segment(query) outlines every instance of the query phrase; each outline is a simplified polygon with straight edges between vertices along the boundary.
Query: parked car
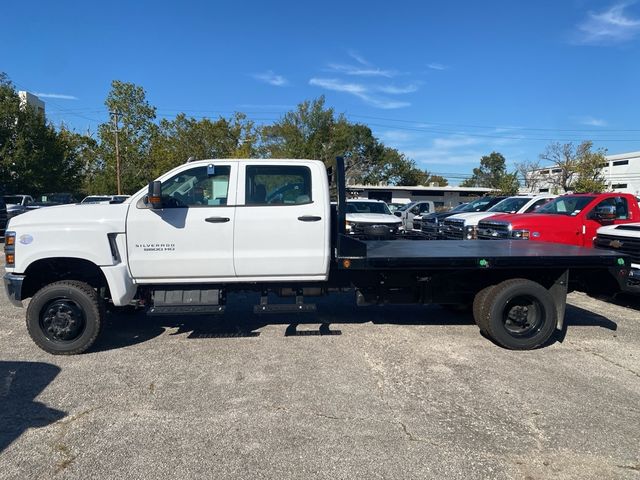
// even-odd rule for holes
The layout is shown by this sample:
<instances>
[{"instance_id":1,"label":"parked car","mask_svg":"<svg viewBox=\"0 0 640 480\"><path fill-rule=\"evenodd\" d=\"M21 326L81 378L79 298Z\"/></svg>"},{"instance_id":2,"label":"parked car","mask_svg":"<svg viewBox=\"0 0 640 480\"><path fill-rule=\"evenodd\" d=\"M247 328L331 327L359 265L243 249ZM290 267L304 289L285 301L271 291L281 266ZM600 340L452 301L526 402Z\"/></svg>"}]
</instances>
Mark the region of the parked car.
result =
<instances>
[{"instance_id":1,"label":"parked car","mask_svg":"<svg viewBox=\"0 0 640 480\"><path fill-rule=\"evenodd\" d=\"M348 200L346 207L346 227L347 233L361 238L374 239L386 239L394 237L399 233L402 222L402 220L391 213L385 202L378 200Z\"/></svg>"},{"instance_id":2,"label":"parked car","mask_svg":"<svg viewBox=\"0 0 640 480\"><path fill-rule=\"evenodd\" d=\"M394 214L402 220L402 225L405 230L411 230L413 226L414 217L423 215L435 212L435 205L433 201L418 201L407 204L394 213Z\"/></svg>"},{"instance_id":3,"label":"parked car","mask_svg":"<svg viewBox=\"0 0 640 480\"><path fill-rule=\"evenodd\" d=\"M130 195L91 195L84 198L80 203L83 204L116 204L124 202Z\"/></svg>"},{"instance_id":4,"label":"parked car","mask_svg":"<svg viewBox=\"0 0 640 480\"><path fill-rule=\"evenodd\" d=\"M8 219L20 214L26 212L29 205L33 204L34 200L30 195L18 194L12 195L5 195L3 199L6 205Z\"/></svg>"},{"instance_id":5,"label":"parked car","mask_svg":"<svg viewBox=\"0 0 640 480\"><path fill-rule=\"evenodd\" d=\"M560 196L538 209L536 213L525 215L502 215L485 219L478 224L478 239L513 239L560 243L588 247L592 247L597 230L604 225L623 224L637 222L640 218L640 210L636 197L630 194L618 193L591 193L587 194L571 194Z\"/></svg>"},{"instance_id":6,"label":"parked car","mask_svg":"<svg viewBox=\"0 0 640 480\"><path fill-rule=\"evenodd\" d=\"M76 203L76 199L74 197L71 193L48 193L39 196L34 203L30 204L27 208L29 210L37 209L51 206Z\"/></svg>"},{"instance_id":7,"label":"parked car","mask_svg":"<svg viewBox=\"0 0 640 480\"><path fill-rule=\"evenodd\" d=\"M414 229L420 229L426 239L434 240L443 239L443 221L447 218L458 213L469 212L484 212L506 198L506 196L486 196L477 199L474 201L458 207L446 212L440 212L428 215L421 218L416 226L418 219L414 217Z\"/></svg>"},{"instance_id":8,"label":"parked car","mask_svg":"<svg viewBox=\"0 0 640 480\"><path fill-rule=\"evenodd\" d=\"M548 194L537 195L519 195L506 198L484 212L473 212L459 213L451 216L445 219L442 230L444 239L457 240L471 240L477 238L477 227L479 222L483 219L501 214L522 214L535 212L536 210L556 197L557 196Z\"/></svg>"}]
</instances>

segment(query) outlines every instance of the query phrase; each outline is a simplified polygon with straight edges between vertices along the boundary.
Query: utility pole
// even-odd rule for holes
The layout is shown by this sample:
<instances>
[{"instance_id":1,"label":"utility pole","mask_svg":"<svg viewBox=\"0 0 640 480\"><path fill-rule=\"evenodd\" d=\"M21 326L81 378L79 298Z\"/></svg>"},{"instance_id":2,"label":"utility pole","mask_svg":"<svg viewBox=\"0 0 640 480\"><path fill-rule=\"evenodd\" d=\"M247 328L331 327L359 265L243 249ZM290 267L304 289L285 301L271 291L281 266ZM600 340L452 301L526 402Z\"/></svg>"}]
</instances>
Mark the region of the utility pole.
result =
<instances>
[{"instance_id":1,"label":"utility pole","mask_svg":"<svg viewBox=\"0 0 640 480\"><path fill-rule=\"evenodd\" d=\"M119 149L118 136L119 128L118 124L119 120L119 113L117 110L113 112L110 112L112 119L114 123L115 143L116 165L116 172L117 192L118 196L122 194L121 187L121 181L120 160Z\"/></svg>"}]
</instances>

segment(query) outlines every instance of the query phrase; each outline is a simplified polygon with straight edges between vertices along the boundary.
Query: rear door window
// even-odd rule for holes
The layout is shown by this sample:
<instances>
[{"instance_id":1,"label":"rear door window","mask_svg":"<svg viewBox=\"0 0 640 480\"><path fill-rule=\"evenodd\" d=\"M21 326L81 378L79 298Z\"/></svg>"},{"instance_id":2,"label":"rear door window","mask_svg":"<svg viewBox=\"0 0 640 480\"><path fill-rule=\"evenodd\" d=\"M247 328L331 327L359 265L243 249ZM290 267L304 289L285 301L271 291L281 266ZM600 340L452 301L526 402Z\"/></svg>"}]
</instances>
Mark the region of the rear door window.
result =
<instances>
[{"instance_id":1,"label":"rear door window","mask_svg":"<svg viewBox=\"0 0 640 480\"><path fill-rule=\"evenodd\" d=\"M275 166L263 165L265 166L251 165L246 167L245 205L296 205L312 203L311 173L309 167L279 165Z\"/></svg>"}]
</instances>

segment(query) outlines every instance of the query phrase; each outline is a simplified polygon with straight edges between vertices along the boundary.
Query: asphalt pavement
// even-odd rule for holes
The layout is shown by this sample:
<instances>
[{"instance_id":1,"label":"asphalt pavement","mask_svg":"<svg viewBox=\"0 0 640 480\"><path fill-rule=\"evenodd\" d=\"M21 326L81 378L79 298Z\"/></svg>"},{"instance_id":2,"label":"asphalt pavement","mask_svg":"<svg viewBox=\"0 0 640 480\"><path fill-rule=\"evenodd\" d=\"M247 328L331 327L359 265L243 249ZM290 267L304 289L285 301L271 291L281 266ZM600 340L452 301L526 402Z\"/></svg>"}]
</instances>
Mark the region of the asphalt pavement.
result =
<instances>
[{"instance_id":1,"label":"asphalt pavement","mask_svg":"<svg viewBox=\"0 0 640 480\"><path fill-rule=\"evenodd\" d=\"M640 299L628 298L610 304L576 293L570 295L566 334L547 347L529 352L508 352L482 337L468 314L452 313L437 306L392 306L355 309L352 296L344 293L321 300L317 314L262 316L252 314L252 295L231 295L228 313L214 318L181 317L151 318L141 314L109 316L107 328L94 349L80 356L56 357L39 350L27 336L23 309L14 308L0 293L0 479L154 479L158 478L293 479L397 479L420 478L447 479L640 479Z\"/></svg>"}]
</instances>

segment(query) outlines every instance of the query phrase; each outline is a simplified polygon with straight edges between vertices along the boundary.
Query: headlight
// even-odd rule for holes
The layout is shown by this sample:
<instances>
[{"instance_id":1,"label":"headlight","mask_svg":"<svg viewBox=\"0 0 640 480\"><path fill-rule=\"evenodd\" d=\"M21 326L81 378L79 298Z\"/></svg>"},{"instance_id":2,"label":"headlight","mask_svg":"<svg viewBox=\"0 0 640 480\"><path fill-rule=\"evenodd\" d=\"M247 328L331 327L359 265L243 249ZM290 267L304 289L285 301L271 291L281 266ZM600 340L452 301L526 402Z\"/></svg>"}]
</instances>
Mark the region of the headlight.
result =
<instances>
[{"instance_id":1,"label":"headlight","mask_svg":"<svg viewBox=\"0 0 640 480\"><path fill-rule=\"evenodd\" d=\"M519 229L521 230L511 230L510 235L511 239L522 239L527 240L530 238L530 234L529 230Z\"/></svg>"},{"instance_id":2,"label":"headlight","mask_svg":"<svg viewBox=\"0 0 640 480\"><path fill-rule=\"evenodd\" d=\"M477 226L469 226L465 227L465 238L469 240L477 239Z\"/></svg>"}]
</instances>

